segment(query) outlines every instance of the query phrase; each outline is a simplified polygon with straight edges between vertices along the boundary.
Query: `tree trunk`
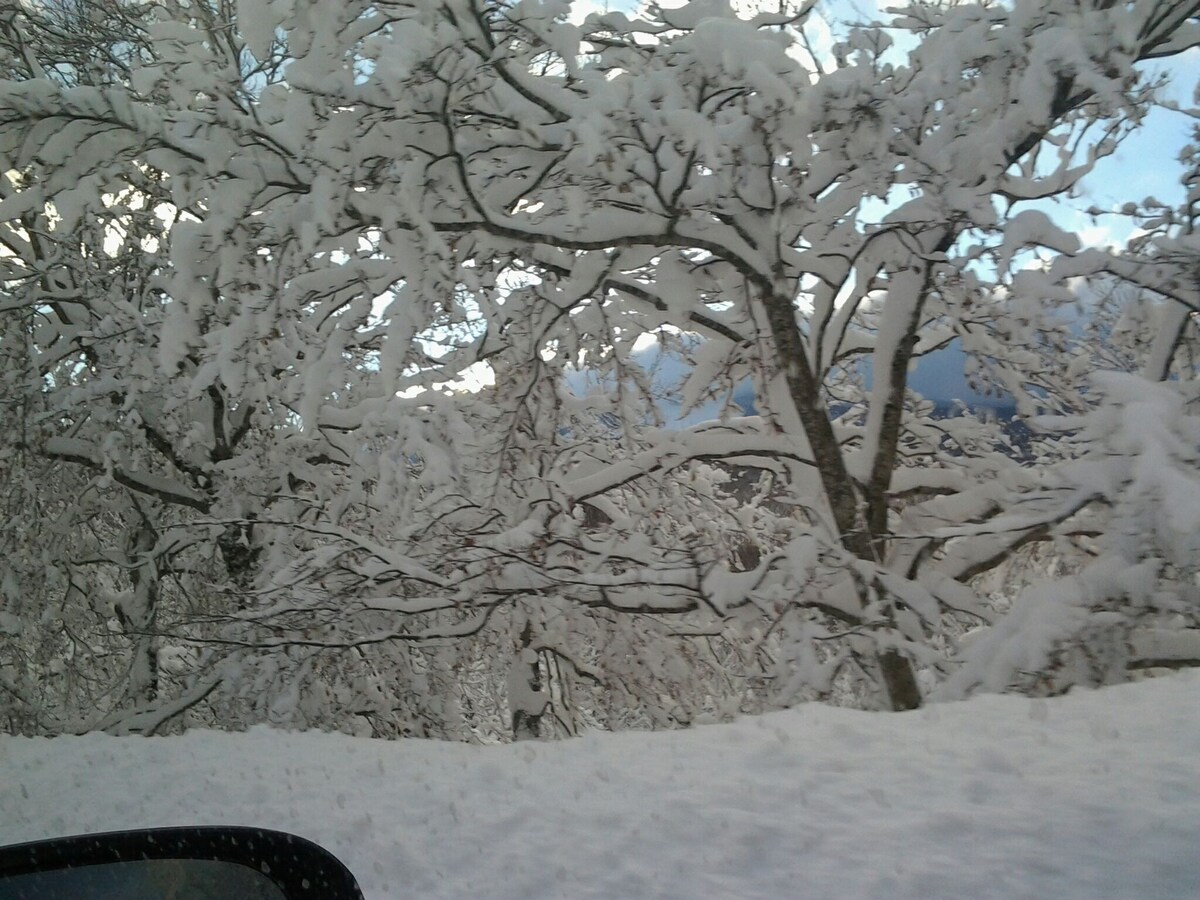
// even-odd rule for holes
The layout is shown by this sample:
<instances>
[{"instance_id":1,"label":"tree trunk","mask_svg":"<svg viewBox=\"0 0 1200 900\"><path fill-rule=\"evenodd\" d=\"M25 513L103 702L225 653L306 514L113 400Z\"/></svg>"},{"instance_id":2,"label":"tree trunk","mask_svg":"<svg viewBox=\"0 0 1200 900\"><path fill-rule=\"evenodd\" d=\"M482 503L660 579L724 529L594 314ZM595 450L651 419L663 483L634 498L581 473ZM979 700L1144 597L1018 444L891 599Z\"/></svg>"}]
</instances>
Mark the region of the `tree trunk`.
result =
<instances>
[{"instance_id":1,"label":"tree trunk","mask_svg":"<svg viewBox=\"0 0 1200 900\"><path fill-rule=\"evenodd\" d=\"M540 724L548 703L545 697L540 669L539 655L532 645L532 624L527 619L520 635L520 642L517 657L513 662L509 677L509 699L513 737L514 741L540 739Z\"/></svg>"},{"instance_id":2,"label":"tree trunk","mask_svg":"<svg viewBox=\"0 0 1200 900\"><path fill-rule=\"evenodd\" d=\"M812 451L815 464L843 546L858 559L877 562L882 534L873 529L868 502L849 473L817 380L812 371L798 331L790 298L779 295L765 299L765 306L779 364L785 373L790 395ZM898 711L920 708L921 696L911 661L894 649L879 653L876 659L891 709ZM870 597L864 592L860 599L865 608Z\"/></svg>"},{"instance_id":3,"label":"tree trunk","mask_svg":"<svg viewBox=\"0 0 1200 900\"><path fill-rule=\"evenodd\" d=\"M132 590L128 601L115 607L116 616L133 643L132 656L128 681L124 693L125 700L135 705L152 702L157 699L159 691L159 676L157 660L158 638L155 633L159 592L159 581L156 558L152 555L158 536L148 522L142 520L133 528L128 536L126 549L129 559Z\"/></svg>"},{"instance_id":4,"label":"tree trunk","mask_svg":"<svg viewBox=\"0 0 1200 900\"><path fill-rule=\"evenodd\" d=\"M911 661L896 650L888 650L879 654L877 660L892 711L904 711L920 708L922 699Z\"/></svg>"}]
</instances>

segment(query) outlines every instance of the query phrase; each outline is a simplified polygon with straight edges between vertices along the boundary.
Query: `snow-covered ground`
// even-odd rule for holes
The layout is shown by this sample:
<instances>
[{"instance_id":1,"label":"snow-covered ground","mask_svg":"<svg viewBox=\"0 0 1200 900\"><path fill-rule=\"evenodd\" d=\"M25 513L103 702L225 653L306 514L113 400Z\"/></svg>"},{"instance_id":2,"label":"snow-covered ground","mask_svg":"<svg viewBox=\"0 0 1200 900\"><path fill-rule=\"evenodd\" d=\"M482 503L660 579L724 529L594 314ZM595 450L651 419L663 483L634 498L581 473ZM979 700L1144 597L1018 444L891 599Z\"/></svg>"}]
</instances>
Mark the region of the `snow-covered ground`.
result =
<instances>
[{"instance_id":1,"label":"snow-covered ground","mask_svg":"<svg viewBox=\"0 0 1200 900\"><path fill-rule=\"evenodd\" d=\"M330 848L354 870L369 897L557 897L1200 898L1200 674L1186 674L1047 701L992 696L906 714L866 714L816 706L677 733L596 734L562 743L483 747L418 741L387 743L327 734L287 733L261 728L242 735L208 732L153 739L88 736L48 740L0 737L0 844L86 831L187 823L250 824L297 832Z\"/></svg>"}]
</instances>

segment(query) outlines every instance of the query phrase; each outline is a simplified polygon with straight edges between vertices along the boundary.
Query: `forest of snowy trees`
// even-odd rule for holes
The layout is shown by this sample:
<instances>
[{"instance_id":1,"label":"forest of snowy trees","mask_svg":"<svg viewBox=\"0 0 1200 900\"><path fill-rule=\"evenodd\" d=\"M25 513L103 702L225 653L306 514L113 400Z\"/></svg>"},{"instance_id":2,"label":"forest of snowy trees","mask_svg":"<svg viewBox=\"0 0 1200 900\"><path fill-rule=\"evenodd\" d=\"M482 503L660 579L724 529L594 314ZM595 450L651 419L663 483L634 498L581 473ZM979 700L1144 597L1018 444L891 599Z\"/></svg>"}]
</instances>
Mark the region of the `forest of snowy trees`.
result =
<instances>
[{"instance_id":1,"label":"forest of snowy trees","mask_svg":"<svg viewBox=\"0 0 1200 900\"><path fill-rule=\"evenodd\" d=\"M584 10L558 0L16 0L0 7L0 729L17 733L152 733L263 722L374 735L500 740L569 735L586 729L665 728L816 700L894 711L989 690L1049 695L1200 660L1200 150L1178 142L1141 161L1183 185L1177 203L1137 195L1135 177L1103 185L1123 200L1091 210L1120 240L1086 247L1061 210L1088 208L1091 175L1160 112L1200 120L1169 76L1200 49L1200 0L933 0L867 14L818 0ZM967 406L950 416L909 385L915 364L953 347L975 392L1012 398L1016 422ZM638 360L648 347L684 375L668 384ZM664 414L714 409L702 422ZM753 415L733 400L752 391Z\"/></svg>"}]
</instances>

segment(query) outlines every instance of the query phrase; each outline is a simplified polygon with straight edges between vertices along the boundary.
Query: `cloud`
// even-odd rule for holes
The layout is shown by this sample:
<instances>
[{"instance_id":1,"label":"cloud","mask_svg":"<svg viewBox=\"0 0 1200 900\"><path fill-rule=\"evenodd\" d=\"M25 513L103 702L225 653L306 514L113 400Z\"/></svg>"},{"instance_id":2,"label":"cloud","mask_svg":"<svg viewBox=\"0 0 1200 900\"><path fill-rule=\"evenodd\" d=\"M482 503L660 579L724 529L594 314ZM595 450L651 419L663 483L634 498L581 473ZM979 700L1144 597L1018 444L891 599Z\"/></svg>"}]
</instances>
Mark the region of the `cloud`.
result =
<instances>
[{"instance_id":1,"label":"cloud","mask_svg":"<svg viewBox=\"0 0 1200 900\"><path fill-rule=\"evenodd\" d=\"M1078 229L1076 233L1083 248L1100 248L1114 246L1120 243L1113 229L1105 225L1097 224L1097 225Z\"/></svg>"}]
</instances>

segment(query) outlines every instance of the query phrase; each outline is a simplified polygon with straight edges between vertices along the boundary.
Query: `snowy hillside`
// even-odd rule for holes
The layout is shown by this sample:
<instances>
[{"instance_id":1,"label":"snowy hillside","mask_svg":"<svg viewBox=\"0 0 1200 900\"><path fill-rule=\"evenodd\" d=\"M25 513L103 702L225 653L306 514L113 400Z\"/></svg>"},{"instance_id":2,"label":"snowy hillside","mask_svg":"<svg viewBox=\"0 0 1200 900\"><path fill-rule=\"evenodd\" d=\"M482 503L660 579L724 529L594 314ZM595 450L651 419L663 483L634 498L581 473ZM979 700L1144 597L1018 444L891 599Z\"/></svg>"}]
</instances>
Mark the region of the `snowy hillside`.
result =
<instances>
[{"instance_id":1,"label":"snowy hillside","mask_svg":"<svg viewBox=\"0 0 1200 900\"><path fill-rule=\"evenodd\" d=\"M418 741L386 743L328 734L290 734L261 728L244 735L197 732L175 738L111 738L99 734L55 739L0 738L0 844L93 830L190 823L254 824L297 832L329 847L354 870L369 897L563 897L1194 898L1200 895L1200 721L1195 672L1048 701L992 696L906 714L874 715L816 706L682 732L651 734L597 734L573 741L485 747Z\"/></svg>"}]
</instances>

